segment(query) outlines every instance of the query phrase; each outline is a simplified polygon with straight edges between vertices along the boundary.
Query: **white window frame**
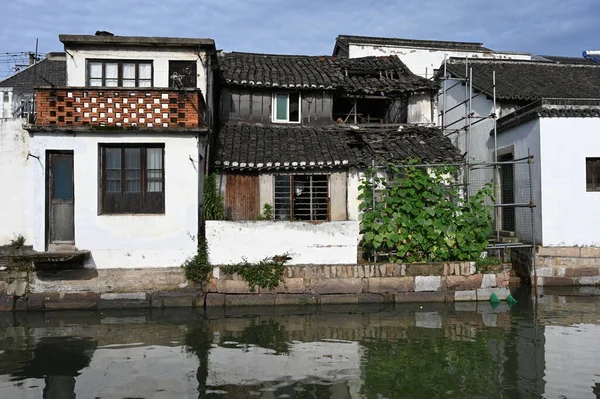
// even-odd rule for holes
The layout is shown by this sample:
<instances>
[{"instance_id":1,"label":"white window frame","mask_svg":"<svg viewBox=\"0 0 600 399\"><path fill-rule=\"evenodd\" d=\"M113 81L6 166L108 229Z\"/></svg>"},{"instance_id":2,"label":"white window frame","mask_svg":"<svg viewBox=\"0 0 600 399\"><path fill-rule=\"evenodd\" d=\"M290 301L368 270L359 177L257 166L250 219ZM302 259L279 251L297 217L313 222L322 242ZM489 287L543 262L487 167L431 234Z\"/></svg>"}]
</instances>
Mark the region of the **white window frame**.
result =
<instances>
[{"instance_id":1,"label":"white window frame","mask_svg":"<svg viewBox=\"0 0 600 399\"><path fill-rule=\"evenodd\" d=\"M273 123L281 123L300 124L302 120L302 97L301 93L296 93L298 94L299 102L298 106L299 120L297 121L289 121L290 115L290 99L289 97L290 93L282 92L277 92L272 94L271 119ZM277 119L277 95L287 95L287 115L285 120L281 119Z\"/></svg>"}]
</instances>

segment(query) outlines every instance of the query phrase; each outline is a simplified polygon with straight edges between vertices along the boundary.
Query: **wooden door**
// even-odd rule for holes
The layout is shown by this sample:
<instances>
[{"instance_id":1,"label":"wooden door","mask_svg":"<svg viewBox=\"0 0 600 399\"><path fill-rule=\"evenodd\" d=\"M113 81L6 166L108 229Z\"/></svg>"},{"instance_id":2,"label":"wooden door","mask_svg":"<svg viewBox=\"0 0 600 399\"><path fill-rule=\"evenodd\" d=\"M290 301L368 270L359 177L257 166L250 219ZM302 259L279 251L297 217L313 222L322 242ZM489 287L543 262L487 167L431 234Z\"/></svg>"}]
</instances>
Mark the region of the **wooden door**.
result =
<instances>
[{"instance_id":1,"label":"wooden door","mask_svg":"<svg viewBox=\"0 0 600 399\"><path fill-rule=\"evenodd\" d=\"M248 174L228 174L226 184L226 215L229 220L256 220L260 212L259 207L259 179L258 175Z\"/></svg>"},{"instance_id":2,"label":"wooden door","mask_svg":"<svg viewBox=\"0 0 600 399\"><path fill-rule=\"evenodd\" d=\"M47 225L48 229L47 238L47 246L65 244L74 244L74 192L73 169L73 151L62 151L60 152L47 152L47 174L46 172L47 186Z\"/></svg>"}]
</instances>

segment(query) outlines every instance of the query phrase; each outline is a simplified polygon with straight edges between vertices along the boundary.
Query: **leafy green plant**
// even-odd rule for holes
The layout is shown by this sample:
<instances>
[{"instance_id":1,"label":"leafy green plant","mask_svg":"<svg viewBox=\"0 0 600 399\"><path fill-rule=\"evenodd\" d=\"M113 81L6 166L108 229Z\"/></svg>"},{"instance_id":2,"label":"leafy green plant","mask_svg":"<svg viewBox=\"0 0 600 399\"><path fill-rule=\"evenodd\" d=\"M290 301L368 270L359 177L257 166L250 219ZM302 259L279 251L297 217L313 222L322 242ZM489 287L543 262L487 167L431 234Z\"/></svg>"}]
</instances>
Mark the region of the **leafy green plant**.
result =
<instances>
[{"instance_id":1,"label":"leafy green plant","mask_svg":"<svg viewBox=\"0 0 600 399\"><path fill-rule=\"evenodd\" d=\"M258 216L257 220L270 221L274 219L274 210L272 205L268 203L264 203L262 214Z\"/></svg>"},{"instance_id":2,"label":"leafy green plant","mask_svg":"<svg viewBox=\"0 0 600 399\"><path fill-rule=\"evenodd\" d=\"M287 254L275 256L272 258L266 258L256 263L250 263L246 260L239 264L223 266L221 269L224 273L231 274L237 274L243 278L248 284L251 292L254 292L256 286L271 291L278 286L283 281L284 265L289 258Z\"/></svg>"},{"instance_id":3,"label":"leafy green plant","mask_svg":"<svg viewBox=\"0 0 600 399\"><path fill-rule=\"evenodd\" d=\"M204 194L203 204L206 220L224 220L224 214L223 197L219 193L217 187L217 175L213 173L205 177Z\"/></svg>"},{"instance_id":4,"label":"leafy green plant","mask_svg":"<svg viewBox=\"0 0 600 399\"><path fill-rule=\"evenodd\" d=\"M197 253L193 256L185 261L183 265L185 276L187 280L197 284L204 284L207 280L212 270L212 266L209 261L208 250L208 245L205 238L200 238L198 244Z\"/></svg>"},{"instance_id":5,"label":"leafy green plant","mask_svg":"<svg viewBox=\"0 0 600 399\"><path fill-rule=\"evenodd\" d=\"M361 228L363 236L363 249L369 254L385 254L390 261L419 262L466 260L476 259L488 244L488 236L492 227L492 212L485 200L491 196L492 190L488 185L467 200L462 199L459 185L455 184L458 174L458 168L449 166L437 168L434 172L422 167L413 166L419 161L413 160L405 167L389 166L389 173L395 178L388 180L379 178L370 170L360 186L361 209L363 213Z\"/></svg>"},{"instance_id":6,"label":"leafy green plant","mask_svg":"<svg viewBox=\"0 0 600 399\"><path fill-rule=\"evenodd\" d=\"M488 257L479 257L475 262L477 272L483 273L490 272L499 272L503 270L502 264L503 264L501 259L497 257L492 257L486 256Z\"/></svg>"},{"instance_id":7,"label":"leafy green plant","mask_svg":"<svg viewBox=\"0 0 600 399\"><path fill-rule=\"evenodd\" d=\"M12 241L11 239L10 246L14 249L20 249L25 245L26 241L25 237L21 234L18 234Z\"/></svg>"}]
</instances>

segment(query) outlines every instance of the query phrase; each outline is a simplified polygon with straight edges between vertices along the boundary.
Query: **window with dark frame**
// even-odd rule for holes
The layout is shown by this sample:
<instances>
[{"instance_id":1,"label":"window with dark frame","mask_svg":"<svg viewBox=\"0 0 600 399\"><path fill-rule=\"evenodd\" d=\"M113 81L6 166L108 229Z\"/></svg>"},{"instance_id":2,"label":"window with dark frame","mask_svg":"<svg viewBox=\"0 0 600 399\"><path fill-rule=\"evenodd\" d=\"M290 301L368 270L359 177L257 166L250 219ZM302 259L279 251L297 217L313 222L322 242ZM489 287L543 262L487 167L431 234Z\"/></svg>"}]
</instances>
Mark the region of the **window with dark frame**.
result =
<instances>
[{"instance_id":1,"label":"window with dark frame","mask_svg":"<svg viewBox=\"0 0 600 399\"><path fill-rule=\"evenodd\" d=\"M97 87L153 87L152 72L152 61L146 61L88 60L87 64L88 68L88 86Z\"/></svg>"},{"instance_id":2,"label":"window with dark frame","mask_svg":"<svg viewBox=\"0 0 600 399\"><path fill-rule=\"evenodd\" d=\"M586 158L586 192L596 192L600 191L600 158Z\"/></svg>"},{"instance_id":3,"label":"window with dark frame","mask_svg":"<svg viewBox=\"0 0 600 399\"><path fill-rule=\"evenodd\" d=\"M286 221L296 220L305 221L329 221L328 181L328 175L275 175L275 193L274 197L275 207L275 220Z\"/></svg>"},{"instance_id":4,"label":"window with dark frame","mask_svg":"<svg viewBox=\"0 0 600 399\"><path fill-rule=\"evenodd\" d=\"M179 88L177 87L193 88L197 88L197 61L169 61L169 87Z\"/></svg>"},{"instance_id":5,"label":"window with dark frame","mask_svg":"<svg viewBox=\"0 0 600 399\"><path fill-rule=\"evenodd\" d=\"M100 186L101 204L101 213L108 214L143 213L150 214L160 214L165 212L164 187L164 145L156 145L100 145L101 182Z\"/></svg>"}]
</instances>

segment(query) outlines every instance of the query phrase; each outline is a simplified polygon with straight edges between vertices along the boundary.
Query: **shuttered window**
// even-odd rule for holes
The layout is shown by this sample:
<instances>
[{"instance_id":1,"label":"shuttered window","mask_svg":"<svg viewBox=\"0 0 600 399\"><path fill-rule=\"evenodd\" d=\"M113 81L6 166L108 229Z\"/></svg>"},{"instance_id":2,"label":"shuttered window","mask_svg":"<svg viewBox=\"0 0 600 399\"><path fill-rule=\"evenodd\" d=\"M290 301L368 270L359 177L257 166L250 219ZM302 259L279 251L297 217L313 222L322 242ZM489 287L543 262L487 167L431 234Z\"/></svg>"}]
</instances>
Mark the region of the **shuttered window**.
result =
<instances>
[{"instance_id":1,"label":"shuttered window","mask_svg":"<svg viewBox=\"0 0 600 399\"><path fill-rule=\"evenodd\" d=\"M600 191L600 158L586 158L586 191L593 192Z\"/></svg>"},{"instance_id":2,"label":"shuttered window","mask_svg":"<svg viewBox=\"0 0 600 399\"><path fill-rule=\"evenodd\" d=\"M328 175L275 175L275 219L285 221L293 220L308 221L329 221L328 181Z\"/></svg>"},{"instance_id":3,"label":"shuttered window","mask_svg":"<svg viewBox=\"0 0 600 399\"><path fill-rule=\"evenodd\" d=\"M100 145L101 178L100 190L101 200L101 213L108 214L133 213L164 213L164 145L158 145L128 146Z\"/></svg>"}]
</instances>

